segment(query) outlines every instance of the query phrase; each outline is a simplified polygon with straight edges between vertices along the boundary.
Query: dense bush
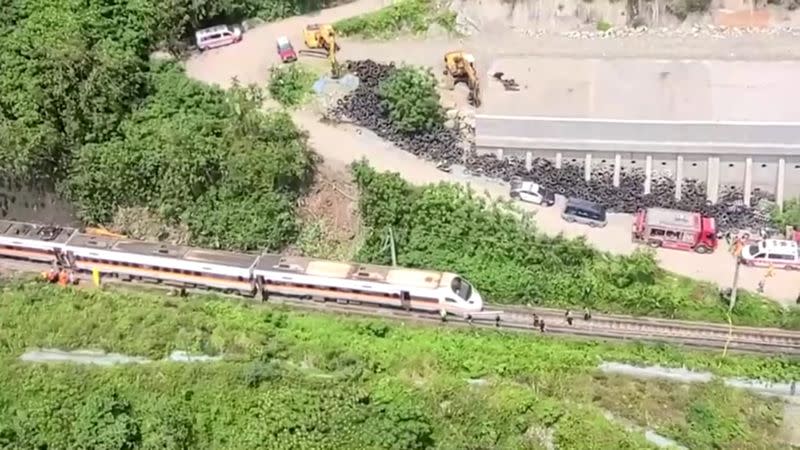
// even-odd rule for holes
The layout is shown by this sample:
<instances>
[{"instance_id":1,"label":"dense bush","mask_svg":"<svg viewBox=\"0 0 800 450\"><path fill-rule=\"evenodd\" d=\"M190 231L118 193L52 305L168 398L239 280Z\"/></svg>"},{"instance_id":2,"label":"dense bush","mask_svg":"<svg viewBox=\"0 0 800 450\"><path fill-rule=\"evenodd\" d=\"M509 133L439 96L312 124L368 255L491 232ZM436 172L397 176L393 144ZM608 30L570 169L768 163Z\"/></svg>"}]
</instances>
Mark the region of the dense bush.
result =
<instances>
[{"instance_id":1,"label":"dense bush","mask_svg":"<svg viewBox=\"0 0 800 450\"><path fill-rule=\"evenodd\" d=\"M382 106L388 112L388 116L400 131L408 132L425 131L442 124L443 120L442 108L439 102L440 98L438 92L436 79L430 71L411 67L405 67L397 70L386 80L381 85L379 91Z\"/></svg>"},{"instance_id":2,"label":"dense bush","mask_svg":"<svg viewBox=\"0 0 800 450\"><path fill-rule=\"evenodd\" d=\"M781 211L776 208L772 211L771 217L773 222L780 227L782 233L784 228L788 226L800 230L800 198L795 198L784 202L783 211Z\"/></svg>"},{"instance_id":3,"label":"dense bush","mask_svg":"<svg viewBox=\"0 0 800 450\"><path fill-rule=\"evenodd\" d=\"M0 26L7 31L0 43L0 175L5 179L53 183L74 203L81 218L90 223L108 222L120 207L146 206L169 223L186 220L197 244L248 249L263 247L278 248L295 236L293 209L296 197L309 178L312 163L304 139L285 114L263 116L259 111L262 99L258 91L240 87L229 93L188 80L176 64L150 64L149 52L162 41L175 42L193 28L215 21L257 14L273 18L315 6L310 3L243 1L188 2L177 0L167 5L149 0L131 3L106 0L50 2L45 0L17 0L12 8L0 9Z\"/></svg>"},{"instance_id":4,"label":"dense bush","mask_svg":"<svg viewBox=\"0 0 800 450\"><path fill-rule=\"evenodd\" d=\"M650 449L641 437L602 417L605 410L652 428L692 448L776 448L781 405L715 384L686 386L654 381L639 381L593 373L601 360L705 369L726 376L790 379L800 377L800 366L792 360L680 350L671 346L619 345L477 330L399 326L389 322L283 311L219 299L172 300L162 296L30 284L3 286L0 311L0 448L202 448L251 449L269 442L271 448L337 448L539 449L549 433L558 449ZM28 348L41 346L67 349L96 348L159 359L176 349L225 355L225 362L186 364L160 362L111 368L51 364L42 366L15 359ZM481 384L466 381L481 377Z\"/></svg>"},{"instance_id":5,"label":"dense bush","mask_svg":"<svg viewBox=\"0 0 800 450\"><path fill-rule=\"evenodd\" d=\"M268 89L271 97L283 105L289 107L298 105L308 98L312 92L312 86L315 79L314 73L306 67L298 63L273 67L270 70L270 77L268 85Z\"/></svg>"},{"instance_id":6,"label":"dense bush","mask_svg":"<svg viewBox=\"0 0 800 450\"><path fill-rule=\"evenodd\" d=\"M455 13L447 10L441 11L437 9L434 2L426 0L401 0L395 2L391 5L378 11L340 20L334 24L336 31L343 36L357 36L367 38L389 38L402 33L411 33L416 34L426 32L432 24L436 24L449 31L453 31L455 27Z\"/></svg>"},{"instance_id":7,"label":"dense bush","mask_svg":"<svg viewBox=\"0 0 800 450\"><path fill-rule=\"evenodd\" d=\"M460 185L444 184L413 188L396 174L376 172L364 163L354 165L354 177L360 188L359 205L363 223L371 231L360 254L364 260L389 264L389 255L384 249L384 241L388 228L392 228L395 238L399 265L442 269L460 273L472 281L487 299L493 302L528 303L558 307L589 308L604 311L690 319L725 321L727 306L719 300L717 288L677 277L658 269L653 253L639 250L631 256L615 256L595 251L582 240L547 236L537 232L533 221L504 202L492 202ZM800 310L785 311L775 304L743 292L733 312L733 320L738 323L782 326L800 329Z\"/></svg>"},{"instance_id":8,"label":"dense bush","mask_svg":"<svg viewBox=\"0 0 800 450\"><path fill-rule=\"evenodd\" d=\"M305 138L284 113L263 114L259 110L262 100L257 90L236 87L229 93L189 80L173 64L167 64L152 73L154 92L120 127L122 136L106 142L86 145L78 151L68 179L69 193L82 217L89 222L100 223L109 221L119 207L145 206L157 211L167 220L184 219L196 243L216 247L255 249L260 247L279 248L295 236L293 209L294 200L311 175L311 154L305 144Z\"/></svg>"}]
</instances>

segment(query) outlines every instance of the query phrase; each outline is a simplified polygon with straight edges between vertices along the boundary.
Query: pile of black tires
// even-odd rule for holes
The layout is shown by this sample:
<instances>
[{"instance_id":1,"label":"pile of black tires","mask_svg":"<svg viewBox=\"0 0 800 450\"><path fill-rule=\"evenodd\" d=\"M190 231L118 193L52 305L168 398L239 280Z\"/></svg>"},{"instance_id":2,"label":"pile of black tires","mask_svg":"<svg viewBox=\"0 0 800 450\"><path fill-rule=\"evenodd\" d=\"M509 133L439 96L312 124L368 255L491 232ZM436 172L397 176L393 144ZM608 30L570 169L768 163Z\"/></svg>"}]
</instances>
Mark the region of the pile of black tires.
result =
<instances>
[{"instance_id":1,"label":"pile of black tires","mask_svg":"<svg viewBox=\"0 0 800 450\"><path fill-rule=\"evenodd\" d=\"M722 187L717 204L706 202L706 188L704 183L691 179L683 181L681 200L675 200L675 181L666 177L654 178L651 183L651 193L643 194L645 175L641 169L621 171L619 188L613 186L611 169L594 169L590 181L585 181L583 163L564 162L558 170L550 160L534 159L530 172L526 169L524 161L514 158L499 159L492 155L476 155L457 130L439 126L428 132L409 134L399 131L389 120L378 96L378 86L396 70L394 64L381 64L370 60L348 61L347 69L361 80L358 88L337 102L330 114L334 119L345 120L369 129L402 149L422 158L435 161L443 168L456 164L464 164L468 173L507 181L514 177L531 179L564 196L582 198L599 203L612 212L631 213L646 207L662 207L701 212L717 219L719 231L757 230L768 225L768 216L758 206L762 200L773 201L771 194L757 190L753 192L751 205L744 205L742 189L731 187Z\"/></svg>"}]
</instances>

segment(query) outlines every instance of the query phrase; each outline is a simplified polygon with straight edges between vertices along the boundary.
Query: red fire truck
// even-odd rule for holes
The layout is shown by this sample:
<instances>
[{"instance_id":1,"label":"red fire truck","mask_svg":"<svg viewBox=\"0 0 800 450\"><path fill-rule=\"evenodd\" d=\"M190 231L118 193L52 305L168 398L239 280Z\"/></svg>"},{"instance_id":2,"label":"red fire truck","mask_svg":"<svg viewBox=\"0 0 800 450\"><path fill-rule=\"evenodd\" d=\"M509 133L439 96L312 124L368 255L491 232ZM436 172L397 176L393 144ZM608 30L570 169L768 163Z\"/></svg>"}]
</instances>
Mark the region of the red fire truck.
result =
<instances>
[{"instance_id":1,"label":"red fire truck","mask_svg":"<svg viewBox=\"0 0 800 450\"><path fill-rule=\"evenodd\" d=\"M716 248L718 243L716 234L715 219L703 216L699 213L693 213L684 211L661 208L649 208L636 213L632 233L633 241L647 244L653 247L660 247L684 250L692 250L698 253L710 253Z\"/></svg>"}]
</instances>

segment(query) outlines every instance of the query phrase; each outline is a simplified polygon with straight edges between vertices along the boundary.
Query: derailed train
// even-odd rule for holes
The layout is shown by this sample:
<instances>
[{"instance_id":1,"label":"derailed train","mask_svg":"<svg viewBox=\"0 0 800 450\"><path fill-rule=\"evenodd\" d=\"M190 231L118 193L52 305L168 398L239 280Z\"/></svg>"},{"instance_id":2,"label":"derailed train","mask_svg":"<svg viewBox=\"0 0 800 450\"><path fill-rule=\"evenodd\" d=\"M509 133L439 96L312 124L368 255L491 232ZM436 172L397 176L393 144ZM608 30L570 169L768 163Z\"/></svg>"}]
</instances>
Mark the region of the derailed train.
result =
<instances>
[{"instance_id":1,"label":"derailed train","mask_svg":"<svg viewBox=\"0 0 800 450\"><path fill-rule=\"evenodd\" d=\"M483 301L477 290L461 276L452 273L330 261L272 254L237 253L133 240L117 236L101 235L74 228L49 226L4 220L0 220L0 257L21 259L56 264L76 271L89 272L96 270L105 275L127 280L147 280L183 286L207 288L267 299L271 295L276 295L328 301L348 302L464 316L471 316L483 310Z\"/></svg>"}]
</instances>

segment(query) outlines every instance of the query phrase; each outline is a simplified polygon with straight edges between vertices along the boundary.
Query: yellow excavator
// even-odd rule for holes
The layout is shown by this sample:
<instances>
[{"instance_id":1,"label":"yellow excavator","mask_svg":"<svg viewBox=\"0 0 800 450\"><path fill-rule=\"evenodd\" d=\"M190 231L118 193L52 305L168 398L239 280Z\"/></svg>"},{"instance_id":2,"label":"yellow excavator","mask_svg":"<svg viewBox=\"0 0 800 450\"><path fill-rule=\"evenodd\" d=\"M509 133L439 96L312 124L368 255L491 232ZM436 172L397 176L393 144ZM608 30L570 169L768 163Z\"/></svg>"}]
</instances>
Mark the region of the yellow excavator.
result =
<instances>
[{"instance_id":1,"label":"yellow excavator","mask_svg":"<svg viewBox=\"0 0 800 450\"><path fill-rule=\"evenodd\" d=\"M465 82L470 90L470 102L477 107L481 106L480 87L479 79L474 65L475 59L473 55L462 51L453 51L445 54L444 59L445 66L444 73L446 77L446 87L451 90L454 89L456 83L461 82Z\"/></svg>"},{"instance_id":2,"label":"yellow excavator","mask_svg":"<svg viewBox=\"0 0 800 450\"><path fill-rule=\"evenodd\" d=\"M343 69L336 59L336 53L340 50L340 46L336 41L336 34L332 25L328 24L308 24L304 30L304 40L305 44L310 50L301 50L300 53L318 57L325 57L330 61L332 78L338 78L342 75Z\"/></svg>"}]
</instances>

